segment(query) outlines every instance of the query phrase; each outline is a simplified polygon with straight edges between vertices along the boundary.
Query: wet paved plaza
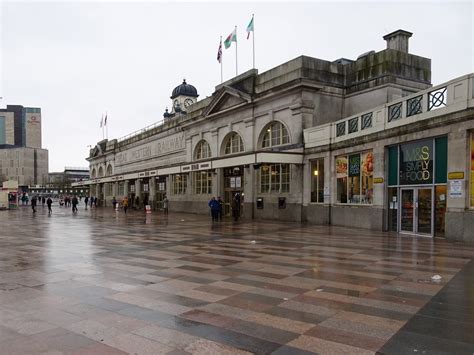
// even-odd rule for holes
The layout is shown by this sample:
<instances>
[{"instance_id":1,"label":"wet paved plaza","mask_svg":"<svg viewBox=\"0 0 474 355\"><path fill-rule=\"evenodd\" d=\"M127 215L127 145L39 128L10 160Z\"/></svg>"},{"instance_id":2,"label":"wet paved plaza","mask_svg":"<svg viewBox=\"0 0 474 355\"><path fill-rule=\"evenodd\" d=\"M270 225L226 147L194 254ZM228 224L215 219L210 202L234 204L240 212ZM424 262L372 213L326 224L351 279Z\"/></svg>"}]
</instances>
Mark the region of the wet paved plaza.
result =
<instances>
[{"instance_id":1,"label":"wet paved plaza","mask_svg":"<svg viewBox=\"0 0 474 355\"><path fill-rule=\"evenodd\" d=\"M210 218L194 215L147 215L133 210L127 215L99 208L85 211L82 205L77 215L55 205L52 217L40 206L35 217L29 208L0 212L0 354L239 354L243 353L304 354L445 353L470 354L474 352L474 254L474 246L424 238L403 237L355 229L315 226L267 221L234 223L229 220L212 225ZM441 281L432 281L432 275L442 276Z\"/></svg>"}]
</instances>

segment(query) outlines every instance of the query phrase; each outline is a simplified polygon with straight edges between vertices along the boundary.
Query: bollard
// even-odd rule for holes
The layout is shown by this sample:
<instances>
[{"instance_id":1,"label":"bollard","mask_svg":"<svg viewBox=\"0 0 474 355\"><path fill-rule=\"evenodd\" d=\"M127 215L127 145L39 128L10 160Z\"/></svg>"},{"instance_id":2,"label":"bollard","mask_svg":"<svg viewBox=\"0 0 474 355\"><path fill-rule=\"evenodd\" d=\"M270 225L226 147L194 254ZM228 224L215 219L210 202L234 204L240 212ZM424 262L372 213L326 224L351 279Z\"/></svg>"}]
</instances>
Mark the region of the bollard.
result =
<instances>
[{"instance_id":1,"label":"bollard","mask_svg":"<svg viewBox=\"0 0 474 355\"><path fill-rule=\"evenodd\" d=\"M145 206L146 214L151 214L151 206L150 205L147 205Z\"/></svg>"}]
</instances>

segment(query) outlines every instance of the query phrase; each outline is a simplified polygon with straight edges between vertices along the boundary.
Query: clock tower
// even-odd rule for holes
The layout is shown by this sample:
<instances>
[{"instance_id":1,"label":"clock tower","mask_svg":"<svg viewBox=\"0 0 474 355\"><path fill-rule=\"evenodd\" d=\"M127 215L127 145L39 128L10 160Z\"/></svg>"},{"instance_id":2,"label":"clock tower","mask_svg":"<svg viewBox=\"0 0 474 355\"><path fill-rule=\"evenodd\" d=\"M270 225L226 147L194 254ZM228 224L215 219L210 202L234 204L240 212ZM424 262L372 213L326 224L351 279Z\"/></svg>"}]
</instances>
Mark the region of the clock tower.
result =
<instances>
[{"instance_id":1,"label":"clock tower","mask_svg":"<svg viewBox=\"0 0 474 355\"><path fill-rule=\"evenodd\" d=\"M171 97L172 103L172 107L171 114L181 112L185 112L189 106L196 102L198 96L199 96L195 87L189 84L187 84L185 79L183 79L183 83L176 87L173 91Z\"/></svg>"}]
</instances>

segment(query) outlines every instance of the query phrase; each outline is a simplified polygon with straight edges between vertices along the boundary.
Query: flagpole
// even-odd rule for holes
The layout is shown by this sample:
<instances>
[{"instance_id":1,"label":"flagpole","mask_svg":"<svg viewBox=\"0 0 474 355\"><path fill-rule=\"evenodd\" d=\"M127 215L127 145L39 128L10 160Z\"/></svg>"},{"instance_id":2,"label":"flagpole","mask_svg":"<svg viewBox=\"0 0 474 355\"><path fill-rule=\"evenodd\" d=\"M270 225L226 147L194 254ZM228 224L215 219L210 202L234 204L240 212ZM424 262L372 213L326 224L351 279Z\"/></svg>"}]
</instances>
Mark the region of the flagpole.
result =
<instances>
[{"instance_id":1,"label":"flagpole","mask_svg":"<svg viewBox=\"0 0 474 355\"><path fill-rule=\"evenodd\" d=\"M253 33L253 63L253 67L255 70L255 31L254 29L255 25L254 18L254 14L252 14Z\"/></svg>"},{"instance_id":2,"label":"flagpole","mask_svg":"<svg viewBox=\"0 0 474 355\"><path fill-rule=\"evenodd\" d=\"M221 69L220 67L221 71L221 84L223 81L223 61L222 44L222 36L220 36L220 47L219 47L221 51L221 58L220 63Z\"/></svg>"},{"instance_id":3,"label":"flagpole","mask_svg":"<svg viewBox=\"0 0 474 355\"><path fill-rule=\"evenodd\" d=\"M237 54L237 26L235 26L236 39L235 43L236 41L236 52L235 50L236 56L236 77L238 74L238 69Z\"/></svg>"}]
</instances>

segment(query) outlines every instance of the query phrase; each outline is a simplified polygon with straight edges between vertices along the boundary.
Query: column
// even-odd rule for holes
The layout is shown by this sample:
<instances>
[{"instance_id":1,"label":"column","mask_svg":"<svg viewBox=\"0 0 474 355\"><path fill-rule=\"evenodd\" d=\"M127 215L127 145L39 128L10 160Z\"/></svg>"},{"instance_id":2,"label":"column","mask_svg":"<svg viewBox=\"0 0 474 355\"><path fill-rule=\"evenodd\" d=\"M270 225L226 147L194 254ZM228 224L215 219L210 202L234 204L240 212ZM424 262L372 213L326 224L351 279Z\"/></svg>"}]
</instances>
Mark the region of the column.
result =
<instances>
[{"instance_id":1,"label":"column","mask_svg":"<svg viewBox=\"0 0 474 355\"><path fill-rule=\"evenodd\" d=\"M129 192L129 180L125 180L123 183L124 183L124 193L123 191L124 196L127 196L128 198Z\"/></svg>"},{"instance_id":2,"label":"column","mask_svg":"<svg viewBox=\"0 0 474 355\"><path fill-rule=\"evenodd\" d=\"M154 211L156 208L156 178L154 177L150 177L149 182L149 203Z\"/></svg>"},{"instance_id":3,"label":"column","mask_svg":"<svg viewBox=\"0 0 474 355\"><path fill-rule=\"evenodd\" d=\"M134 206L135 204L136 198L138 195L139 199L139 205L135 207L137 208L140 209L143 202L143 199L141 193L141 183L140 179L136 179L135 182L135 197Z\"/></svg>"},{"instance_id":4,"label":"column","mask_svg":"<svg viewBox=\"0 0 474 355\"><path fill-rule=\"evenodd\" d=\"M102 206L105 207L107 206L107 199L111 197L109 195L110 183L104 183L103 186L103 198L101 202Z\"/></svg>"},{"instance_id":5,"label":"column","mask_svg":"<svg viewBox=\"0 0 474 355\"><path fill-rule=\"evenodd\" d=\"M118 182L114 182L113 184L112 182L112 196L117 198L118 190Z\"/></svg>"}]
</instances>

